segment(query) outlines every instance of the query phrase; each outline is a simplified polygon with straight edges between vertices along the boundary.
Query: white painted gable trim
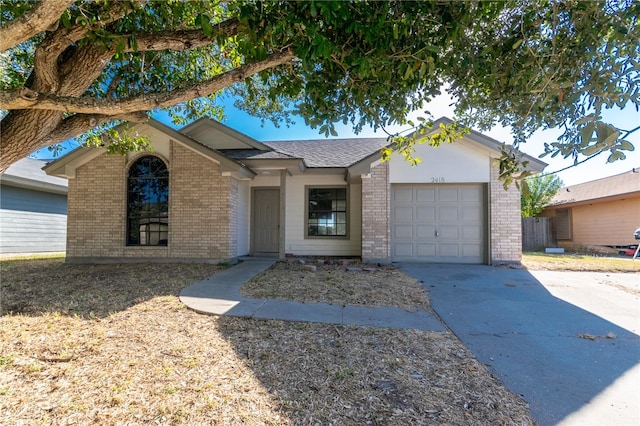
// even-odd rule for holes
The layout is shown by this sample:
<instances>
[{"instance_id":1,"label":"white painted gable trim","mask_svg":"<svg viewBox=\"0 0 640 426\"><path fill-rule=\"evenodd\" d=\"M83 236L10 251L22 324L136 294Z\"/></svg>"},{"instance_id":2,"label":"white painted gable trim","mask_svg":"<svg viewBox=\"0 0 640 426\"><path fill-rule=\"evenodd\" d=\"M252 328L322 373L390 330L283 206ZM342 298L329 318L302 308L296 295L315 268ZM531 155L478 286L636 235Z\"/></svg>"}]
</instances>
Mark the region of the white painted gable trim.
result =
<instances>
[{"instance_id":1,"label":"white painted gable trim","mask_svg":"<svg viewBox=\"0 0 640 426\"><path fill-rule=\"evenodd\" d=\"M188 136L213 149L255 149L268 151L272 151L272 149L252 138L225 125L206 117L198 120L180 129L179 132ZM210 133L203 136L203 132ZM216 142L217 138L221 143ZM235 145L237 146L229 146L229 144Z\"/></svg>"}]
</instances>

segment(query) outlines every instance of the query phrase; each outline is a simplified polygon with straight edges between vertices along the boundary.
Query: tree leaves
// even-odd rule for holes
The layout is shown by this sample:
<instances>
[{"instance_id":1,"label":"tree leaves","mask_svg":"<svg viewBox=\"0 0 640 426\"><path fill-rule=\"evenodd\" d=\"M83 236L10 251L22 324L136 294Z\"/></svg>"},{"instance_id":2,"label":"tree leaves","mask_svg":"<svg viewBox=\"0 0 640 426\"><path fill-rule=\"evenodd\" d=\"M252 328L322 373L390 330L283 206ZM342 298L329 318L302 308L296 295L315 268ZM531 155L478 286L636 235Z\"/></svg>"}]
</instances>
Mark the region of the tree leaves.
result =
<instances>
[{"instance_id":1,"label":"tree leaves","mask_svg":"<svg viewBox=\"0 0 640 426\"><path fill-rule=\"evenodd\" d=\"M423 117L417 117L418 124L411 121L407 121L407 125L411 126L410 133L407 135L402 134L408 131L388 136L389 145L381 150L382 161L389 161L394 151L400 155L414 167L421 162L421 158L414 156L416 145L427 144L432 147L437 147L444 143L453 143L462 138L471 131L457 122L445 123L440 123L436 131L433 128L434 122L430 119Z\"/></svg>"},{"instance_id":2,"label":"tree leaves","mask_svg":"<svg viewBox=\"0 0 640 426\"><path fill-rule=\"evenodd\" d=\"M203 32L206 36L211 37L213 36L213 27L211 23L211 19L207 15L203 14L199 14L196 18L196 22L198 22Z\"/></svg>"},{"instance_id":3,"label":"tree leaves","mask_svg":"<svg viewBox=\"0 0 640 426\"><path fill-rule=\"evenodd\" d=\"M563 185L562 179L554 175L539 176L530 177L522 180L521 186L522 190L521 195L521 214L523 218L534 217L540 214Z\"/></svg>"},{"instance_id":4,"label":"tree leaves","mask_svg":"<svg viewBox=\"0 0 640 426\"><path fill-rule=\"evenodd\" d=\"M368 125L374 129L395 125L407 125L407 116L440 92L446 82L450 94L457 99L456 113L461 127L489 128L498 123L514 128L514 144L524 143L535 130L558 127L564 130L560 138L545 145L545 155L577 159L607 151L612 162L634 148L626 139L634 129L619 129L601 121L602 110L613 106L640 105L639 16L640 6L637 2L549 2L545 0L508 0L497 2L324 2L182 1L148 0L142 4L78 0L60 16L58 29L34 37L0 56L0 89L14 90L30 84L28 75L39 72L33 57L47 57L48 46L41 44L55 35L61 43L67 43L49 63L64 64L80 50L116 51L83 95L83 99L120 99L182 90L241 67L266 60L279 52L295 52L297 58L284 66L266 70L253 77L239 76L225 90L239 96L238 105L252 114L279 123L289 123L294 112L326 136L335 135L335 123L350 123L356 133ZM169 109L175 120L221 114L214 101L222 93L199 93L200 98ZM158 42L180 37L184 30L204 34L210 43L193 45L187 40L181 48L156 48L149 40L156 36ZM34 6L28 1L3 2L3 19L15 20ZM506 156L502 174L505 179L523 175L517 158ZM96 64L83 64L57 77L77 82L81 70ZM408 148L418 140L401 139L400 147ZM231 33L220 29L232 21L235 26ZM418 125L415 134L423 136L428 128ZM124 17L113 13L126 6ZM33 146L43 142L26 138ZM429 144L443 143L431 137ZM401 151L411 160L411 151ZM82 34L70 40L68 34Z\"/></svg>"}]
</instances>

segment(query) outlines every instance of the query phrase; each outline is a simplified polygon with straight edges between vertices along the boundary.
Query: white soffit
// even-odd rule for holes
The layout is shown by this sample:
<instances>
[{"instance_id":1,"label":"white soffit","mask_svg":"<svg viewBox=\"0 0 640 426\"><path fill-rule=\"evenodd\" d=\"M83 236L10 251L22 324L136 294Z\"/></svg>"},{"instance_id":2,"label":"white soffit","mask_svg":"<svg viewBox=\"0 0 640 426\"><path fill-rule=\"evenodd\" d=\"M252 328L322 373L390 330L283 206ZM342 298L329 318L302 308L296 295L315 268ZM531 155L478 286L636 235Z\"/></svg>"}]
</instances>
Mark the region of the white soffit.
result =
<instances>
[{"instance_id":1,"label":"white soffit","mask_svg":"<svg viewBox=\"0 0 640 426\"><path fill-rule=\"evenodd\" d=\"M272 150L257 141L220 123L214 121L210 119L201 119L179 130L182 133L192 138L209 147L217 150L230 149L255 149Z\"/></svg>"}]
</instances>

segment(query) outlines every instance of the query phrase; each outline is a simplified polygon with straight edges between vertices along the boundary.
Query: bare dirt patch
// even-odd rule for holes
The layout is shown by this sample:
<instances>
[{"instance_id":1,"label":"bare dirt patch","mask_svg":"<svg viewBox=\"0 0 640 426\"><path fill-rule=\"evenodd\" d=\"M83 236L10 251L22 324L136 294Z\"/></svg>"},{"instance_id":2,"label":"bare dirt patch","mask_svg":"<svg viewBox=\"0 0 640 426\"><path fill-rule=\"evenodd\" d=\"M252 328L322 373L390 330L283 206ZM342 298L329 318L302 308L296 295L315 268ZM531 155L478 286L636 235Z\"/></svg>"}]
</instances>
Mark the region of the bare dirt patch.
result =
<instances>
[{"instance_id":1,"label":"bare dirt patch","mask_svg":"<svg viewBox=\"0 0 640 426\"><path fill-rule=\"evenodd\" d=\"M452 334L276 321L265 321L200 315L185 308L175 296L186 280L202 279L212 273L211 265L134 265L134 269L157 272L158 281L133 274L129 265L65 265L56 260L2 264L2 303L21 304L25 309L0 316L0 424L279 424L535 424L525 403L499 383ZM63 299L78 292L74 305L69 306ZM119 289L130 295L108 297ZM146 295L139 300L132 296L135 292ZM97 311L98 299L104 306Z\"/></svg>"},{"instance_id":2,"label":"bare dirt patch","mask_svg":"<svg viewBox=\"0 0 640 426\"><path fill-rule=\"evenodd\" d=\"M252 279L240 289L244 297L292 300L308 303L327 303L347 305L382 306L392 306L410 311L429 310L429 300L424 288L415 280L391 265L371 265L352 262L348 265L332 265L310 262L304 265L296 260L278 262L268 270ZM316 271L304 270L307 265L316 267Z\"/></svg>"}]
</instances>

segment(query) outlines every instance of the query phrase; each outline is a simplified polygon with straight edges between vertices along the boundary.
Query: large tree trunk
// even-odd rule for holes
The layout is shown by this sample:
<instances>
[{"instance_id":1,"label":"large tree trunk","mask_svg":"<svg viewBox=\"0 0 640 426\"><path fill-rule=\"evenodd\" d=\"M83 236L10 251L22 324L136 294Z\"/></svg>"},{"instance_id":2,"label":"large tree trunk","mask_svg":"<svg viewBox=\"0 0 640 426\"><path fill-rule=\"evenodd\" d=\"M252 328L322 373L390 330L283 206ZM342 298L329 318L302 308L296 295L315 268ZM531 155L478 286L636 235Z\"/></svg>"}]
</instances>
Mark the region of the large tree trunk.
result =
<instances>
[{"instance_id":1,"label":"large tree trunk","mask_svg":"<svg viewBox=\"0 0 640 426\"><path fill-rule=\"evenodd\" d=\"M50 91L55 94L67 96L81 96L100 74L113 55L113 51L102 51L89 46L78 48L74 47L69 59L59 64L55 64L55 58L48 57L43 49L39 48L36 54L36 64L45 64L39 68L34 68L33 81L29 89ZM63 123L63 112L52 110L24 110L13 110L2 120L0 132L0 173L4 172L13 162L25 157L34 151L50 145L50 135ZM43 55L39 59L38 54ZM44 74L43 70L49 71Z\"/></svg>"},{"instance_id":2,"label":"large tree trunk","mask_svg":"<svg viewBox=\"0 0 640 426\"><path fill-rule=\"evenodd\" d=\"M62 113L57 111L37 110L16 110L9 113L2 121L2 127L0 131L0 173L5 171L11 164L27 156L32 152L46 146L39 142L43 140L62 122L63 118Z\"/></svg>"}]
</instances>

